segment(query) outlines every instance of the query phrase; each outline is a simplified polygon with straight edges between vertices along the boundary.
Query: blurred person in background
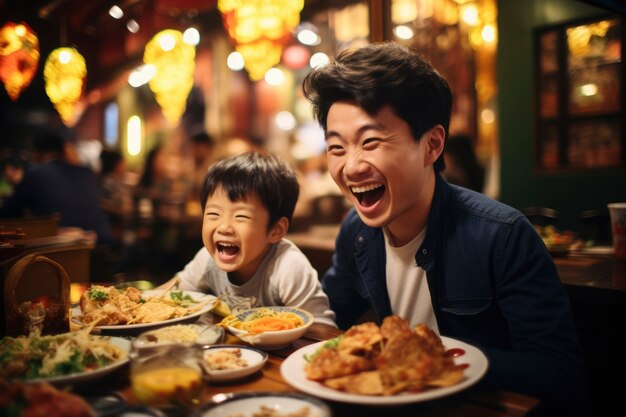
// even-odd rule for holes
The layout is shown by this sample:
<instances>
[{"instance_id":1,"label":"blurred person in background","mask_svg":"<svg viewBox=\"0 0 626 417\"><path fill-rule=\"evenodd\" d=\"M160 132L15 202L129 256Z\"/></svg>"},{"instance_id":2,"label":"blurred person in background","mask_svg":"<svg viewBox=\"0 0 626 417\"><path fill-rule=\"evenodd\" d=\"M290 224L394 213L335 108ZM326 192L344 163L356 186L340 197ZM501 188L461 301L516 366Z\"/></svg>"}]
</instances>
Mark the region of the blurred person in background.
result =
<instances>
[{"instance_id":1,"label":"blurred person in background","mask_svg":"<svg viewBox=\"0 0 626 417\"><path fill-rule=\"evenodd\" d=\"M107 215L110 223L112 236L111 249L118 257L115 272L123 272L129 264L130 252L135 240L135 236L133 228L134 205L132 189L126 181L127 169L127 164L122 154L115 150L103 149L100 153L100 181L101 193L100 202L103 209Z\"/></svg>"},{"instance_id":2,"label":"blurred person in background","mask_svg":"<svg viewBox=\"0 0 626 417\"><path fill-rule=\"evenodd\" d=\"M111 234L108 220L100 205L99 189L97 176L88 168L70 163L65 158L65 141L59 134L51 132L35 138L33 145L33 164L25 173L23 179L15 188L13 193L0 209L0 217L14 217L50 215L56 212L60 214L60 227L77 227L87 231L92 231L96 233L98 244L108 244L111 240Z\"/></svg>"},{"instance_id":3,"label":"blurred person in background","mask_svg":"<svg viewBox=\"0 0 626 417\"><path fill-rule=\"evenodd\" d=\"M483 192L485 180L485 170L477 158L470 139L467 135L452 135L447 138L444 149L444 154L445 168L442 173L445 179L450 183L457 185L479 192Z\"/></svg>"},{"instance_id":4,"label":"blurred person in background","mask_svg":"<svg viewBox=\"0 0 626 417\"><path fill-rule=\"evenodd\" d=\"M26 161L20 157L17 153L11 153L4 159L0 165L1 172L0 173L0 207L4 205L4 201L13 193L15 187L22 181L24 173L26 169Z\"/></svg>"},{"instance_id":5,"label":"blurred person in background","mask_svg":"<svg viewBox=\"0 0 626 417\"><path fill-rule=\"evenodd\" d=\"M194 164L194 169L191 196L192 199L197 200L201 192L204 179L211 165L216 161L215 154L215 144L211 136L204 131L192 135L191 139L192 153Z\"/></svg>"}]
</instances>

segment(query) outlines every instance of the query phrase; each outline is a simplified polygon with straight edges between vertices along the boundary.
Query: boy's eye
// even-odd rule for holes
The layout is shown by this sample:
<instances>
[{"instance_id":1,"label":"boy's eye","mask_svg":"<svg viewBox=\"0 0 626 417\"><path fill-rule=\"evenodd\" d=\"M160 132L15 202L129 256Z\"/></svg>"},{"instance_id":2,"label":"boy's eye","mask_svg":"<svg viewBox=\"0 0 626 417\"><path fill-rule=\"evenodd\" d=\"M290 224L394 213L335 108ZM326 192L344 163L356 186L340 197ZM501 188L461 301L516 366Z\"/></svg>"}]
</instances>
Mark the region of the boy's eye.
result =
<instances>
[{"instance_id":1,"label":"boy's eye","mask_svg":"<svg viewBox=\"0 0 626 417\"><path fill-rule=\"evenodd\" d=\"M244 215L241 214L234 216L238 219L243 219L247 220L251 219L251 217L247 215Z\"/></svg>"},{"instance_id":2,"label":"boy's eye","mask_svg":"<svg viewBox=\"0 0 626 417\"><path fill-rule=\"evenodd\" d=\"M219 215L218 213L214 212L207 212L206 215L208 217L218 217Z\"/></svg>"}]
</instances>

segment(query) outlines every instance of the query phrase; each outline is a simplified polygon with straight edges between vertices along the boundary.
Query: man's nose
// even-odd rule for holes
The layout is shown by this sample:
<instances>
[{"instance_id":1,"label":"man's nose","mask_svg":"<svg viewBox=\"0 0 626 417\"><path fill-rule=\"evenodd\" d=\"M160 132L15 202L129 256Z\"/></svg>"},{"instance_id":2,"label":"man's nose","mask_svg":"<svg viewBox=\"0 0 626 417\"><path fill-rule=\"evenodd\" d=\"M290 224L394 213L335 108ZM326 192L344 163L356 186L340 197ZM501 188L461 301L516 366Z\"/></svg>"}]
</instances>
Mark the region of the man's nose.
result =
<instances>
[{"instance_id":1,"label":"man's nose","mask_svg":"<svg viewBox=\"0 0 626 417\"><path fill-rule=\"evenodd\" d=\"M364 161L360 152L353 152L348 154L346 158L346 162L344 168L344 174L349 177L353 177L363 173L366 169L366 165Z\"/></svg>"}]
</instances>

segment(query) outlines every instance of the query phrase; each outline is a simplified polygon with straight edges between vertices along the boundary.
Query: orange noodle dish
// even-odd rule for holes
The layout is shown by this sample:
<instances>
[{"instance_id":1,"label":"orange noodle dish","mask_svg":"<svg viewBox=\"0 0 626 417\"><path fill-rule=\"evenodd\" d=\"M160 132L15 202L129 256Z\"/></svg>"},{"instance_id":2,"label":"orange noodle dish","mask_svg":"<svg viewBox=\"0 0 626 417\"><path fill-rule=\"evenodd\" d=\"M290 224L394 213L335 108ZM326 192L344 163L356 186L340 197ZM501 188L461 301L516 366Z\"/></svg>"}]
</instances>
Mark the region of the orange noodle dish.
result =
<instances>
[{"instance_id":1,"label":"orange noodle dish","mask_svg":"<svg viewBox=\"0 0 626 417\"><path fill-rule=\"evenodd\" d=\"M371 322L356 325L347 330L344 335L330 340L309 356L304 357L307 362L305 371L308 378L319 382L330 388L355 394L370 395L392 395L402 392L420 392L430 388L450 386L462 381L464 374L464 367L455 365L453 357L446 352L440 337L423 323L411 329L407 321L397 316L391 316L384 319L380 327Z\"/></svg>"},{"instance_id":2,"label":"orange noodle dish","mask_svg":"<svg viewBox=\"0 0 626 417\"><path fill-rule=\"evenodd\" d=\"M222 320L219 325L225 327L233 327L237 329L248 331L250 333L260 333L273 331L290 330L303 326L305 323L303 319L295 313L283 311L277 311L261 308L253 314L248 315L243 321L239 319L237 315L230 315Z\"/></svg>"}]
</instances>

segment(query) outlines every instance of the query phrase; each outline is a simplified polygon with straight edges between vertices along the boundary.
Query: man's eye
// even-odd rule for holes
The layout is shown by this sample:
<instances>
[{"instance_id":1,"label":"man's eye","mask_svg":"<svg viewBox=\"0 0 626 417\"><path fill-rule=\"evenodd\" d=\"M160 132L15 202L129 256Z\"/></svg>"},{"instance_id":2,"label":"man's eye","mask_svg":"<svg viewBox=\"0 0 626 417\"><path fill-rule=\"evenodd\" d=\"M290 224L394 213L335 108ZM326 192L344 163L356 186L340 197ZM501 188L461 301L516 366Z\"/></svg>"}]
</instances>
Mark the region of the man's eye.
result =
<instances>
[{"instance_id":1,"label":"man's eye","mask_svg":"<svg viewBox=\"0 0 626 417\"><path fill-rule=\"evenodd\" d=\"M379 143L380 141L380 139L376 138L368 138L363 141L363 146L366 147L372 147Z\"/></svg>"}]
</instances>

